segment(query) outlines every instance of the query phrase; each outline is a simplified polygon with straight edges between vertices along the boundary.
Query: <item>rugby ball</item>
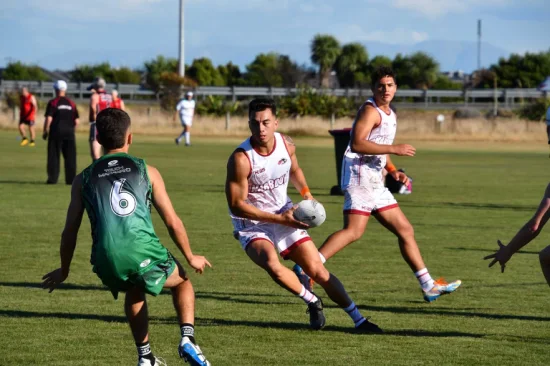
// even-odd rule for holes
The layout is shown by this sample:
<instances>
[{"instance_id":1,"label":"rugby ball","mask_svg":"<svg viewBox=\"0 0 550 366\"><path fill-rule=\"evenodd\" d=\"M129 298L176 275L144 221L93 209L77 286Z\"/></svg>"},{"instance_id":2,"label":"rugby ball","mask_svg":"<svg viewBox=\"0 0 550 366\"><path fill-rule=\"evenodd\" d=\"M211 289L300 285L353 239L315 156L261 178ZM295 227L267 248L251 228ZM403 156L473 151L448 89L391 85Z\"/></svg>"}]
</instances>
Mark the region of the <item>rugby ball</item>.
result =
<instances>
[{"instance_id":1,"label":"rugby ball","mask_svg":"<svg viewBox=\"0 0 550 366\"><path fill-rule=\"evenodd\" d=\"M326 213L324 208L322 204L317 201L313 200L303 200L298 203L297 207L293 214L295 219L308 225L311 227L318 227L325 221L326 217Z\"/></svg>"}]
</instances>

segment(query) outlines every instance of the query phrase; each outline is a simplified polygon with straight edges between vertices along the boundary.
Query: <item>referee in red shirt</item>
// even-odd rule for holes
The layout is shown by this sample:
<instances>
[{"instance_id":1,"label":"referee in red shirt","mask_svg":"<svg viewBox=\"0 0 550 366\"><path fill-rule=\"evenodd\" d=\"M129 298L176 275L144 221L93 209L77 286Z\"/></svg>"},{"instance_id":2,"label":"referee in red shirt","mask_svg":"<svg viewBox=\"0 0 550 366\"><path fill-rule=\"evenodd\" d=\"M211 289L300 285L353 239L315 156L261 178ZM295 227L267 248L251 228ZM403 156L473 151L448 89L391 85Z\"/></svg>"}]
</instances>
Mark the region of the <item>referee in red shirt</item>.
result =
<instances>
[{"instance_id":1,"label":"referee in red shirt","mask_svg":"<svg viewBox=\"0 0 550 366\"><path fill-rule=\"evenodd\" d=\"M47 169L48 177L47 184L56 184L58 180L60 169L60 153L62 153L64 158L65 178L66 184L72 184L74 178L76 174L76 155L75 128L79 122L79 116L76 104L65 96L67 85L64 80L59 80L54 83L56 97L49 101L46 109L43 135L43 139L48 141L48 146Z\"/></svg>"}]
</instances>

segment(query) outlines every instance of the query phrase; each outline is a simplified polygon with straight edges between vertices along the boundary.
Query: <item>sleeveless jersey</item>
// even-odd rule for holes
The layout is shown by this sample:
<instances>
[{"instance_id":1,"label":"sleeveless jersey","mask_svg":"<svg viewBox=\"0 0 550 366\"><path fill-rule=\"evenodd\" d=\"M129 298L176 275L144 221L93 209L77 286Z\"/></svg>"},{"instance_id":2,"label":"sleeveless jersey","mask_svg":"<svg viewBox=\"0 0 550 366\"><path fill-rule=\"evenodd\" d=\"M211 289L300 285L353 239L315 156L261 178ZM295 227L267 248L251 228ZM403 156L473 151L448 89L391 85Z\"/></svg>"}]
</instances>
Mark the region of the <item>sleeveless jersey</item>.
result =
<instances>
[{"instance_id":1,"label":"sleeveless jersey","mask_svg":"<svg viewBox=\"0 0 550 366\"><path fill-rule=\"evenodd\" d=\"M124 153L106 155L97 160L82 172L82 194L85 207L91 223L92 244L91 263L94 267L94 271L101 277L114 276L118 278L127 279L131 274L148 270L152 266L156 264L155 258L166 257L166 249L161 245L153 227L150 211L151 207L152 187L148 176L146 164L143 160Z\"/></svg>"},{"instance_id":2,"label":"sleeveless jersey","mask_svg":"<svg viewBox=\"0 0 550 366\"><path fill-rule=\"evenodd\" d=\"M373 183L379 184L378 180L382 181L382 171L386 164L386 155L370 155L351 152L351 141L345 152L343 160L341 186L343 190L350 186L368 186ZM364 106L368 104L372 105L379 112L381 119L380 124L372 129L366 140L379 144L386 145L391 145L395 139L397 121L395 113L391 109L389 114L379 108L373 98L369 98L363 105ZM374 178L376 182L372 181Z\"/></svg>"},{"instance_id":3,"label":"sleeveless jersey","mask_svg":"<svg viewBox=\"0 0 550 366\"><path fill-rule=\"evenodd\" d=\"M35 115L36 111L34 106L32 103L32 98L33 96L29 93L26 97L22 95L21 94L20 101L20 120L23 121L35 121Z\"/></svg>"},{"instance_id":4,"label":"sleeveless jersey","mask_svg":"<svg viewBox=\"0 0 550 366\"><path fill-rule=\"evenodd\" d=\"M112 95L107 93L104 91L99 91L98 94L98 102L96 110L97 111L96 115L103 110L111 107L112 99Z\"/></svg>"},{"instance_id":5,"label":"sleeveless jersey","mask_svg":"<svg viewBox=\"0 0 550 366\"><path fill-rule=\"evenodd\" d=\"M111 101L110 108L122 109L121 108L121 103L122 99L120 98L115 99L117 100L113 99Z\"/></svg>"},{"instance_id":6,"label":"sleeveless jersey","mask_svg":"<svg viewBox=\"0 0 550 366\"><path fill-rule=\"evenodd\" d=\"M272 152L266 155L259 154L252 146L250 138L241 143L237 149L244 151L250 163L251 169L248 179L248 191L247 202L261 210L272 213L279 213L285 211L293 204L287 194L287 189L290 175L291 161L289 153L285 141L281 134L275 133L275 143ZM246 226L255 225L259 221L246 219L235 216L230 212L235 230L239 230Z\"/></svg>"}]
</instances>

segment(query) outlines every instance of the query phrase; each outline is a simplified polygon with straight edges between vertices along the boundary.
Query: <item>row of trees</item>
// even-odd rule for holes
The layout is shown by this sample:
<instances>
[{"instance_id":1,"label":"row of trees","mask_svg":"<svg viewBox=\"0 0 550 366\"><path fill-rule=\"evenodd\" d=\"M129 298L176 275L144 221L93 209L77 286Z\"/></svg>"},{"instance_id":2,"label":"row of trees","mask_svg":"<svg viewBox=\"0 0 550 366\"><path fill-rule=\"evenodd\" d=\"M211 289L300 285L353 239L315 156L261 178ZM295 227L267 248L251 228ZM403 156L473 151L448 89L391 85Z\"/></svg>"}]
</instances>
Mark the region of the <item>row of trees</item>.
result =
<instances>
[{"instance_id":1,"label":"row of trees","mask_svg":"<svg viewBox=\"0 0 550 366\"><path fill-rule=\"evenodd\" d=\"M452 81L440 73L440 65L434 58L423 52L418 52L408 55L399 54L393 59L380 55L370 58L365 46L360 43L352 43L341 45L334 36L318 34L312 39L310 47L310 58L313 66L300 65L288 57L274 52L260 54L242 71L238 66L231 63L215 66L209 58L199 58L186 65L186 79L182 80L186 85L223 86L245 85L252 86L290 87L307 84L312 86L333 87L335 77L342 88L367 87L371 84L370 75L375 68L381 65L391 66L396 72L400 88L408 88L459 89L465 87L525 87L529 88L536 87L546 76L550 75L550 51L521 55L513 54L508 58L501 58L498 63L487 69L477 71L466 85ZM88 82L100 74L107 82L140 84L159 91L163 85L163 79L174 81L178 65L177 59L158 56L154 59L145 62L142 68L133 70L127 67L114 68L107 62L94 65L81 65L69 72L70 80ZM39 66L25 65L20 62L11 62L4 71L1 78L15 80L46 80L49 78Z\"/></svg>"}]
</instances>

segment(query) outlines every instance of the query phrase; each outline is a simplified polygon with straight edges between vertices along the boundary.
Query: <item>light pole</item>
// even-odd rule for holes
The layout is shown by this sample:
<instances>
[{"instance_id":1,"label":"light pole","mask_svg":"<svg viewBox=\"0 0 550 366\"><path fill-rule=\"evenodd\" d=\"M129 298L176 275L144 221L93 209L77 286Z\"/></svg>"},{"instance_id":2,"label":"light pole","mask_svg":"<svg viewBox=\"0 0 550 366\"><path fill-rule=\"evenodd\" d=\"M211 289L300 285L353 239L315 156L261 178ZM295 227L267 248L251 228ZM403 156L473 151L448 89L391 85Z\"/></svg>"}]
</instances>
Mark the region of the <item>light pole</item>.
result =
<instances>
[{"instance_id":1,"label":"light pole","mask_svg":"<svg viewBox=\"0 0 550 366\"><path fill-rule=\"evenodd\" d=\"M179 3L179 67L178 72L181 77L185 77L185 70L184 47L184 0L180 0Z\"/></svg>"}]
</instances>

